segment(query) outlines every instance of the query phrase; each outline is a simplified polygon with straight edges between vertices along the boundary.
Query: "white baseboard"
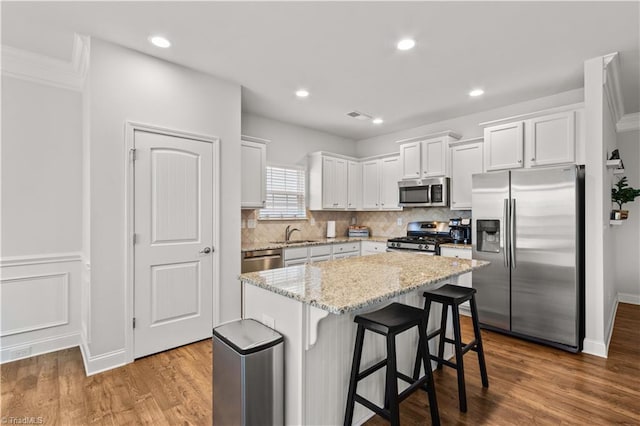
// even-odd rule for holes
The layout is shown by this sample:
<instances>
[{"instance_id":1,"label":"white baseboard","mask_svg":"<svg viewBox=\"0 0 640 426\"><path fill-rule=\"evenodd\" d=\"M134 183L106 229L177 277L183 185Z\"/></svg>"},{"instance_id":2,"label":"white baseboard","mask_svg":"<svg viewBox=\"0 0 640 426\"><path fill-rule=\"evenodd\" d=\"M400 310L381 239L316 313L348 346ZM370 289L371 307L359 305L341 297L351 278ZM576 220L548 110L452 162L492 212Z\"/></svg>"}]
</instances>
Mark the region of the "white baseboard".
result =
<instances>
[{"instance_id":1,"label":"white baseboard","mask_svg":"<svg viewBox=\"0 0 640 426\"><path fill-rule=\"evenodd\" d=\"M618 301L622 303L627 303L631 304L640 305L640 295L635 294L623 293L618 293Z\"/></svg>"},{"instance_id":2,"label":"white baseboard","mask_svg":"<svg viewBox=\"0 0 640 426\"><path fill-rule=\"evenodd\" d=\"M86 376L90 376L96 374L122 366L127 364L126 357L126 353L124 349L118 350L95 356L91 356L88 346L84 341L80 345Z\"/></svg>"},{"instance_id":3,"label":"white baseboard","mask_svg":"<svg viewBox=\"0 0 640 426\"><path fill-rule=\"evenodd\" d=\"M605 328L606 336L605 334L606 345L606 350L608 355L608 350L613 332L618 305L619 303L617 299L616 298L615 303L613 309L611 310L611 314L608 320L607 326ZM604 356L607 357L607 355Z\"/></svg>"},{"instance_id":4,"label":"white baseboard","mask_svg":"<svg viewBox=\"0 0 640 426\"><path fill-rule=\"evenodd\" d=\"M607 347L603 341L598 341L585 338L583 342L583 352L589 354L604 358L608 357L607 356Z\"/></svg>"},{"instance_id":5,"label":"white baseboard","mask_svg":"<svg viewBox=\"0 0 640 426\"><path fill-rule=\"evenodd\" d=\"M80 345L81 339L79 333L70 333L68 334L60 335L32 341L11 346L3 347L0 351L0 363L8 362L40 355L73 347ZM13 357L16 351L23 351L22 355Z\"/></svg>"}]
</instances>

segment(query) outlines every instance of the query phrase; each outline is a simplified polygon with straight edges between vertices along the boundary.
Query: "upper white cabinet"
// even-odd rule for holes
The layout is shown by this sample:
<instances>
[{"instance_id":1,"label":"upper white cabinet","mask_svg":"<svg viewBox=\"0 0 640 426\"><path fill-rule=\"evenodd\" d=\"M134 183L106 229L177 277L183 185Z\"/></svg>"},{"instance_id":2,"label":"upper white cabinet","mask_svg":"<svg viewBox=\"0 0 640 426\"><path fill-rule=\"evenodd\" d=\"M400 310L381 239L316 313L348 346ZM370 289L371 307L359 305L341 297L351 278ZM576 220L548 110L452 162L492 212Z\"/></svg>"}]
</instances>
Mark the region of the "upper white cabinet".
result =
<instances>
[{"instance_id":1,"label":"upper white cabinet","mask_svg":"<svg viewBox=\"0 0 640 426\"><path fill-rule=\"evenodd\" d=\"M448 176L447 157L448 143L457 140L460 136L450 131L429 135L398 141L400 145L400 153L401 175L401 179L418 179L428 177Z\"/></svg>"},{"instance_id":2,"label":"upper white cabinet","mask_svg":"<svg viewBox=\"0 0 640 426\"><path fill-rule=\"evenodd\" d=\"M380 209L379 197L380 163L376 158L372 160L364 161L362 163L362 208L366 210Z\"/></svg>"},{"instance_id":3,"label":"upper white cabinet","mask_svg":"<svg viewBox=\"0 0 640 426\"><path fill-rule=\"evenodd\" d=\"M575 136L575 111L569 111L530 119L525 123L526 129L525 144L527 151L528 165L532 167L566 163L574 163L576 159Z\"/></svg>"},{"instance_id":4,"label":"upper white cabinet","mask_svg":"<svg viewBox=\"0 0 640 426\"><path fill-rule=\"evenodd\" d=\"M399 198L398 181L401 180L401 174L400 157L396 155L391 157L384 158L380 160L381 164L380 171L380 207L384 210L402 210L399 206Z\"/></svg>"},{"instance_id":5,"label":"upper white cabinet","mask_svg":"<svg viewBox=\"0 0 640 426\"><path fill-rule=\"evenodd\" d=\"M519 168L524 166L523 159L523 155L524 135L523 131L524 125L522 121L517 122L488 127L484 129L484 159L486 171Z\"/></svg>"},{"instance_id":6,"label":"upper white cabinet","mask_svg":"<svg viewBox=\"0 0 640 426\"><path fill-rule=\"evenodd\" d=\"M309 191L308 195L309 205L309 209L313 210L332 209L338 209L357 208L349 206L350 200L350 190L357 191L355 187L351 188L349 180L350 174L350 163L353 161L348 158L319 152L309 155ZM352 195L353 200L350 204L354 204L357 195ZM358 178L354 176L355 181L354 185L357 185Z\"/></svg>"},{"instance_id":7,"label":"upper white cabinet","mask_svg":"<svg viewBox=\"0 0 640 426\"><path fill-rule=\"evenodd\" d=\"M583 164L584 141L581 128L583 124L581 119L582 104L575 104L502 120L480 124L488 126L484 128L484 165L486 171L520 168L525 167L529 168L572 163Z\"/></svg>"},{"instance_id":8,"label":"upper white cabinet","mask_svg":"<svg viewBox=\"0 0 640 426\"><path fill-rule=\"evenodd\" d=\"M472 208L471 200L472 184L472 174L483 172L483 138L475 138L473 139L461 140L450 144L451 166L451 179L450 196L451 202L450 206L451 210L467 210Z\"/></svg>"},{"instance_id":9,"label":"upper white cabinet","mask_svg":"<svg viewBox=\"0 0 640 426\"><path fill-rule=\"evenodd\" d=\"M241 208L260 208L264 207L266 200L266 146L267 140L252 137L243 135L241 141Z\"/></svg>"},{"instance_id":10,"label":"upper white cabinet","mask_svg":"<svg viewBox=\"0 0 640 426\"><path fill-rule=\"evenodd\" d=\"M362 206L362 165L359 161L349 161L348 164L347 183L348 181L347 202L347 209L360 209Z\"/></svg>"},{"instance_id":11,"label":"upper white cabinet","mask_svg":"<svg viewBox=\"0 0 640 426\"><path fill-rule=\"evenodd\" d=\"M402 208L398 206L398 181L401 180L401 167L399 154L384 157L362 161L362 180L363 188L362 193L363 197L362 206L362 210L401 210Z\"/></svg>"}]
</instances>

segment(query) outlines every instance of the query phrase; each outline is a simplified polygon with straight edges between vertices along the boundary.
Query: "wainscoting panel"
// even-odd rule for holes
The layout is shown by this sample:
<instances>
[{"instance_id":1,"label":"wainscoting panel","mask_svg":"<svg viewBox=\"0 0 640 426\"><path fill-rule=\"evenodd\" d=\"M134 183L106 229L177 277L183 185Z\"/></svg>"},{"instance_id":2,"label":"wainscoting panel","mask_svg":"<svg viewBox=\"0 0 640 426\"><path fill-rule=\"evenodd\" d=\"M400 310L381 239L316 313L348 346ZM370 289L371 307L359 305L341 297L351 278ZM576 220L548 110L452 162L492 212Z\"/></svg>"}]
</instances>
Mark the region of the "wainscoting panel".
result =
<instances>
[{"instance_id":1,"label":"wainscoting panel","mask_svg":"<svg viewBox=\"0 0 640 426\"><path fill-rule=\"evenodd\" d=\"M1 321L0 326L0 362L6 362L79 345L80 341L80 313L81 255L77 253L62 253L43 256L26 256L19 258L7 258L0 260Z\"/></svg>"}]
</instances>

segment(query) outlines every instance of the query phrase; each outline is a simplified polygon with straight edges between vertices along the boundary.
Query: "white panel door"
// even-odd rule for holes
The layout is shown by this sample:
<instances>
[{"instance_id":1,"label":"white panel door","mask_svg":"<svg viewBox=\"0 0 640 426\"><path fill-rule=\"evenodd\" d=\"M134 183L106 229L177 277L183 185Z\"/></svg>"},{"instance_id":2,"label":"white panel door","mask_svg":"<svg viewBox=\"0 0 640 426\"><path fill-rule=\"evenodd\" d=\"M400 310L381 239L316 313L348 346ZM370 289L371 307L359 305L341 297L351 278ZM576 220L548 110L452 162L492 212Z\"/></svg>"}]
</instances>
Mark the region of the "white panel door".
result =
<instances>
[{"instance_id":1,"label":"white panel door","mask_svg":"<svg viewBox=\"0 0 640 426\"><path fill-rule=\"evenodd\" d=\"M531 167L552 165L575 162L575 115L574 111L560 113L531 119L528 123L528 132L526 144L529 156L529 164Z\"/></svg>"},{"instance_id":2,"label":"white panel door","mask_svg":"<svg viewBox=\"0 0 640 426\"><path fill-rule=\"evenodd\" d=\"M400 145L400 159L402 167L402 179L416 179L420 178L421 162L421 142L408 143Z\"/></svg>"},{"instance_id":3,"label":"white panel door","mask_svg":"<svg viewBox=\"0 0 640 426\"><path fill-rule=\"evenodd\" d=\"M402 171L399 156L392 157L384 158L381 161L380 195L380 200L381 208L385 210L402 210L399 206L399 198L398 181L401 180Z\"/></svg>"},{"instance_id":4,"label":"white panel door","mask_svg":"<svg viewBox=\"0 0 640 426\"><path fill-rule=\"evenodd\" d=\"M348 184L347 205L347 209L357 209L361 208L362 202L362 163L355 161L348 161L348 173L347 180Z\"/></svg>"},{"instance_id":5,"label":"white panel door","mask_svg":"<svg viewBox=\"0 0 640 426\"><path fill-rule=\"evenodd\" d=\"M478 173L482 173L483 152L482 151L483 147L482 143L474 143L470 144L460 145L451 148L451 210L472 209L472 201L471 197L472 191L472 175Z\"/></svg>"},{"instance_id":6,"label":"white panel door","mask_svg":"<svg viewBox=\"0 0 640 426\"><path fill-rule=\"evenodd\" d=\"M380 185L379 180L380 176L379 167L379 160L370 160L372 161L367 161L362 164L362 180L363 184L362 197L363 195L362 204L363 209L379 209Z\"/></svg>"},{"instance_id":7,"label":"white panel door","mask_svg":"<svg viewBox=\"0 0 640 426\"><path fill-rule=\"evenodd\" d=\"M211 337L213 318L213 146L207 142L136 130L134 136L136 152L135 171L135 229L134 314L135 318L134 341L134 358L140 357L203 339Z\"/></svg>"}]
</instances>

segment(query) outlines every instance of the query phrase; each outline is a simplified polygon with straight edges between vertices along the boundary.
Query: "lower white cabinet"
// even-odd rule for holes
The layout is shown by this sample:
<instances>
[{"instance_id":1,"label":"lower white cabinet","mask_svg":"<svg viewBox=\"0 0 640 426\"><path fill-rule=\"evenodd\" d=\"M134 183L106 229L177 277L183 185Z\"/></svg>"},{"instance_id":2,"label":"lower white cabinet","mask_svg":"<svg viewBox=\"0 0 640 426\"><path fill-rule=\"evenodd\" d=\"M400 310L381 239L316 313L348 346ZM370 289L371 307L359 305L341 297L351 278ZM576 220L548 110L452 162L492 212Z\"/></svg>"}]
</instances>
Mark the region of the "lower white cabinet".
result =
<instances>
[{"instance_id":1,"label":"lower white cabinet","mask_svg":"<svg viewBox=\"0 0 640 426\"><path fill-rule=\"evenodd\" d=\"M363 256L377 254L386 252L386 247L387 247L385 242L367 241L361 241L361 255Z\"/></svg>"},{"instance_id":2,"label":"lower white cabinet","mask_svg":"<svg viewBox=\"0 0 640 426\"><path fill-rule=\"evenodd\" d=\"M447 247L442 247L440 255L446 257L451 257L463 259L472 259L472 249L455 248ZM458 285L471 288L472 286L472 271L458 276ZM466 302L461 305L461 313L468 315L470 315L470 309L469 302Z\"/></svg>"},{"instance_id":3,"label":"lower white cabinet","mask_svg":"<svg viewBox=\"0 0 640 426\"><path fill-rule=\"evenodd\" d=\"M311 262L318 262L349 257L353 257L360 256L360 241L351 242L316 245L284 248L283 253L285 267L303 264Z\"/></svg>"}]
</instances>

